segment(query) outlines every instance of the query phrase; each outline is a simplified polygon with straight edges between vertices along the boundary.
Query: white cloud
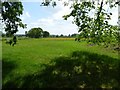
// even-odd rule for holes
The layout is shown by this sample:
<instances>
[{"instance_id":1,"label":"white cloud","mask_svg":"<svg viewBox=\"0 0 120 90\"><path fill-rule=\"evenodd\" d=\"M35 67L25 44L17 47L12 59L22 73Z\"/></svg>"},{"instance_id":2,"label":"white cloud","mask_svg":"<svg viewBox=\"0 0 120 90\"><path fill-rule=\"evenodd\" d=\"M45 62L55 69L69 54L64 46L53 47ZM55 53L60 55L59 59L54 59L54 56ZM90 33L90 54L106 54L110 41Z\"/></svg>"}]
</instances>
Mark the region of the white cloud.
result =
<instances>
[{"instance_id":1,"label":"white cloud","mask_svg":"<svg viewBox=\"0 0 120 90\"><path fill-rule=\"evenodd\" d=\"M113 25L117 25L118 19L118 7L115 7L117 8L113 8L111 11L112 13L111 20L108 22Z\"/></svg>"},{"instance_id":2,"label":"white cloud","mask_svg":"<svg viewBox=\"0 0 120 90\"><path fill-rule=\"evenodd\" d=\"M57 20L60 20L64 18L61 18L65 15L69 14L71 12L70 5L72 4L70 4L67 6L63 6L63 3L61 2L58 3L59 10L55 13L53 14L53 18Z\"/></svg>"},{"instance_id":3,"label":"white cloud","mask_svg":"<svg viewBox=\"0 0 120 90\"><path fill-rule=\"evenodd\" d=\"M54 21L54 19L50 18L42 18L38 20L39 23L46 24L53 25Z\"/></svg>"},{"instance_id":4,"label":"white cloud","mask_svg":"<svg viewBox=\"0 0 120 90\"><path fill-rule=\"evenodd\" d=\"M31 17L28 11L23 11L23 16L22 14L20 18L22 19L23 22L25 19L26 19Z\"/></svg>"},{"instance_id":5,"label":"white cloud","mask_svg":"<svg viewBox=\"0 0 120 90\"><path fill-rule=\"evenodd\" d=\"M29 13L27 12L26 11L26 16L29 17L31 17Z\"/></svg>"}]
</instances>

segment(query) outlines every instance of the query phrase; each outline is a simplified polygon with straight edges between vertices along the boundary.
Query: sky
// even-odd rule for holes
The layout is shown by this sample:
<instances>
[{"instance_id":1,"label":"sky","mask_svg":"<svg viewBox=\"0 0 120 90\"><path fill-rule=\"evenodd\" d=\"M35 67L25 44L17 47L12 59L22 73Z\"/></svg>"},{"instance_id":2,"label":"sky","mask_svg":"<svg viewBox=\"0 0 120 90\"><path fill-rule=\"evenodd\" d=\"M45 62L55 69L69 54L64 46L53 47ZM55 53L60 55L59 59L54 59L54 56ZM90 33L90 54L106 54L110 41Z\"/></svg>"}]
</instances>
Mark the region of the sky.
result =
<instances>
[{"instance_id":1,"label":"sky","mask_svg":"<svg viewBox=\"0 0 120 90\"><path fill-rule=\"evenodd\" d=\"M51 33L49 34L62 35L60 34L67 35L75 33L78 33L77 27L74 23L73 25L72 22L73 18L71 17L67 19L69 20L65 20L61 17L64 15L66 15L70 13L71 9L68 8L71 6L65 6L64 8L63 3L64 2L58 2L57 6L54 7L50 6L40 6L41 2L36 1L36 2L31 1L29 0L28 2L26 1L27 2L22 2L24 9L23 14L20 18L22 19L23 23L27 24L27 28L24 29L20 28L19 27L19 32L18 30L17 34L25 34L25 31L29 31L32 28L39 27L43 29L45 31L47 31ZM108 23L115 25L117 25L118 17L118 8L113 8L112 11L113 15L112 16L112 20Z\"/></svg>"}]
</instances>

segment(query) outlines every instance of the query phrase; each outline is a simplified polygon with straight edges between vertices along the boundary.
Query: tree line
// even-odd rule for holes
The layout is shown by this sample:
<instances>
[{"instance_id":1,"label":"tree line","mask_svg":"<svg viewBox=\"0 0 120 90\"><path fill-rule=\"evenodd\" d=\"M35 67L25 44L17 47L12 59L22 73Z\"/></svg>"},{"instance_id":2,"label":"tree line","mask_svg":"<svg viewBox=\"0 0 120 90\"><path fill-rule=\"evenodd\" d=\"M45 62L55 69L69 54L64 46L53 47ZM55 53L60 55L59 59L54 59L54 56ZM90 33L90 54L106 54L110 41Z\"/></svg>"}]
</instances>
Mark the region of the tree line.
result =
<instances>
[{"instance_id":1,"label":"tree line","mask_svg":"<svg viewBox=\"0 0 120 90\"><path fill-rule=\"evenodd\" d=\"M43 31L43 29L39 27L37 28L33 28L27 32L26 30L25 33L26 37L35 38L45 37L49 37L50 33L47 31Z\"/></svg>"},{"instance_id":2,"label":"tree line","mask_svg":"<svg viewBox=\"0 0 120 90\"><path fill-rule=\"evenodd\" d=\"M46 31L45 31L41 28L39 27L35 27L37 28L31 28L29 31L25 31L25 34L16 34L15 36L19 37L23 37L36 38L43 38L47 37L56 38L62 37L63 38L78 38L79 34L75 33L66 35L62 34L59 35L55 34L50 34L50 32ZM7 32L6 34L2 32L1 31L1 36L4 37L12 37L10 36L9 35Z\"/></svg>"}]
</instances>

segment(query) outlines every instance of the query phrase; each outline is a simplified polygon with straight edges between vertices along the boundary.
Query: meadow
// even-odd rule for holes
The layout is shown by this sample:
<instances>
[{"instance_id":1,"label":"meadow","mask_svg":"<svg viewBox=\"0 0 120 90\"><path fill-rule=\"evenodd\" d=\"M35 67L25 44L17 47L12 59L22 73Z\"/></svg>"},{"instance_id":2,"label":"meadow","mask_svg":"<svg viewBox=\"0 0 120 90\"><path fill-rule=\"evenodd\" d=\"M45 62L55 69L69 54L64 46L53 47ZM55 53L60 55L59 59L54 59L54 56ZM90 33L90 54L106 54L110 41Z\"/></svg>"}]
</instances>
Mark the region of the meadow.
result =
<instances>
[{"instance_id":1,"label":"meadow","mask_svg":"<svg viewBox=\"0 0 120 90\"><path fill-rule=\"evenodd\" d=\"M2 77L2 84L3 88L36 88L53 87L57 87L62 88L60 87L83 88L96 88L100 87L101 88L112 88L117 87L117 89L120 85L120 71L119 73L120 67L120 60L118 56L118 52L111 49L96 45L90 45L85 42L86 41L76 42L75 43L74 38L42 38L40 39L26 39L18 40L17 44L14 47L9 45L4 42L6 41L2 41L2 70L3 68Z\"/></svg>"}]
</instances>

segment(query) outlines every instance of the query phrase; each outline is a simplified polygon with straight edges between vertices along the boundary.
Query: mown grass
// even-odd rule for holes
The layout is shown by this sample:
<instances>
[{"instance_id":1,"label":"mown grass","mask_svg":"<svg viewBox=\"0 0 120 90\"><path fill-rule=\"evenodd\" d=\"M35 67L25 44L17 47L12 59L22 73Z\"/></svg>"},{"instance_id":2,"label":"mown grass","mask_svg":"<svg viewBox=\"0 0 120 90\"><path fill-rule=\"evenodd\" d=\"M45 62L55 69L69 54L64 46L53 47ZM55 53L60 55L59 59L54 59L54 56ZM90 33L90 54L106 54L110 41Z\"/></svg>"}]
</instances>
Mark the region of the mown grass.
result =
<instances>
[{"instance_id":1,"label":"mown grass","mask_svg":"<svg viewBox=\"0 0 120 90\"><path fill-rule=\"evenodd\" d=\"M3 72L3 88L17 87L26 87L30 88L41 87L101 87L99 86L108 87L118 87L120 83L118 79L119 79L118 74L119 76L118 70L120 66L119 61L120 61L118 57L118 53L119 52L108 49L106 49L100 46L95 45L95 46L88 45L85 41L79 42L75 42L73 38L45 38L43 39L31 39L19 40L17 44L13 47L8 45L7 43L6 45L4 40L2 43L2 52ZM84 70L87 62L88 62L90 61L89 65L87 65L86 70L84 73L79 73L79 69L77 73L79 74L75 74L76 70L73 68L77 67L75 68L83 67ZM96 66L97 64L100 69L100 73L97 72ZM115 74L111 77L107 78L107 75L113 73ZM90 76L86 76L87 71L88 72L92 73L91 74ZM97 83L97 77L99 82L101 77L102 81ZM61 73L67 73L65 76ZM96 73L99 76L94 77ZM99 64L97 60L101 60ZM85 80L86 77L89 81ZM105 75L101 74L101 73L105 73ZM105 78L106 81L102 80ZM93 63L94 60L96 64ZM93 78L93 84L92 82L91 84L92 80ZM103 65L101 62L104 62ZM110 69L108 68L112 68L112 70ZM55 72L55 74L52 73ZM110 72L105 72L108 71ZM114 85L112 84L115 83Z\"/></svg>"}]
</instances>

